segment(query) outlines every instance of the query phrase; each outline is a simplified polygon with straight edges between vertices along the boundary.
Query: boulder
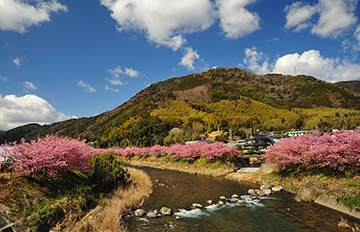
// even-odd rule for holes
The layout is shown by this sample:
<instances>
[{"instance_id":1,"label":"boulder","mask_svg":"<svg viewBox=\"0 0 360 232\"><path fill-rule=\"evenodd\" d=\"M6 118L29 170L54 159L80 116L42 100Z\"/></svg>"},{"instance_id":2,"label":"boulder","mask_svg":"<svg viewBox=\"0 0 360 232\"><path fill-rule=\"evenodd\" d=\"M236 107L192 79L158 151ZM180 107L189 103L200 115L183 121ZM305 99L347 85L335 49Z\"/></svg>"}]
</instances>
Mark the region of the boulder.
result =
<instances>
[{"instance_id":1,"label":"boulder","mask_svg":"<svg viewBox=\"0 0 360 232\"><path fill-rule=\"evenodd\" d=\"M136 216L140 217L143 216L146 212L146 211L142 209L137 209L137 211L136 209L134 213L135 215Z\"/></svg>"},{"instance_id":2,"label":"boulder","mask_svg":"<svg viewBox=\"0 0 360 232\"><path fill-rule=\"evenodd\" d=\"M157 214L155 212L151 211L147 213L146 216L150 218L156 218L157 216Z\"/></svg>"},{"instance_id":3,"label":"boulder","mask_svg":"<svg viewBox=\"0 0 360 232\"><path fill-rule=\"evenodd\" d=\"M207 202L210 206L211 204L212 206L213 202L212 200L208 200Z\"/></svg>"},{"instance_id":4,"label":"boulder","mask_svg":"<svg viewBox=\"0 0 360 232\"><path fill-rule=\"evenodd\" d=\"M219 206L220 205L224 205L225 203L224 202L220 200L221 201L218 201Z\"/></svg>"},{"instance_id":5,"label":"boulder","mask_svg":"<svg viewBox=\"0 0 360 232\"><path fill-rule=\"evenodd\" d=\"M261 191L257 194L260 196L265 196L266 194L262 191Z\"/></svg>"},{"instance_id":6,"label":"boulder","mask_svg":"<svg viewBox=\"0 0 360 232\"><path fill-rule=\"evenodd\" d=\"M236 194L234 194L230 197L233 198L238 198L240 197Z\"/></svg>"},{"instance_id":7,"label":"boulder","mask_svg":"<svg viewBox=\"0 0 360 232\"><path fill-rule=\"evenodd\" d=\"M162 207L160 210L160 213L165 216L169 216L173 214L172 210L171 209L166 207Z\"/></svg>"},{"instance_id":8,"label":"boulder","mask_svg":"<svg viewBox=\"0 0 360 232\"><path fill-rule=\"evenodd\" d=\"M263 191L265 195L270 195L272 193L271 189L264 189Z\"/></svg>"},{"instance_id":9,"label":"boulder","mask_svg":"<svg viewBox=\"0 0 360 232\"><path fill-rule=\"evenodd\" d=\"M230 201L232 203L234 203L238 201L238 198L231 198Z\"/></svg>"},{"instance_id":10,"label":"boulder","mask_svg":"<svg viewBox=\"0 0 360 232\"><path fill-rule=\"evenodd\" d=\"M220 198L219 199L225 202L229 200L224 196L220 196Z\"/></svg>"},{"instance_id":11,"label":"boulder","mask_svg":"<svg viewBox=\"0 0 360 232\"><path fill-rule=\"evenodd\" d=\"M259 192L263 192L259 189L255 189L255 193L258 195L261 193Z\"/></svg>"},{"instance_id":12,"label":"boulder","mask_svg":"<svg viewBox=\"0 0 360 232\"><path fill-rule=\"evenodd\" d=\"M283 189L283 187L281 186L276 186L271 188L272 190L272 191L276 192L284 190Z\"/></svg>"},{"instance_id":13,"label":"boulder","mask_svg":"<svg viewBox=\"0 0 360 232\"><path fill-rule=\"evenodd\" d=\"M201 204L197 203L193 203L192 206L194 208L203 208L203 206Z\"/></svg>"},{"instance_id":14,"label":"boulder","mask_svg":"<svg viewBox=\"0 0 360 232\"><path fill-rule=\"evenodd\" d=\"M256 194L254 189L250 189L246 192L248 192L248 194L252 195Z\"/></svg>"},{"instance_id":15,"label":"boulder","mask_svg":"<svg viewBox=\"0 0 360 232\"><path fill-rule=\"evenodd\" d=\"M260 190L264 191L262 190L266 189L271 189L271 186L269 185L262 185L260 186Z\"/></svg>"}]
</instances>

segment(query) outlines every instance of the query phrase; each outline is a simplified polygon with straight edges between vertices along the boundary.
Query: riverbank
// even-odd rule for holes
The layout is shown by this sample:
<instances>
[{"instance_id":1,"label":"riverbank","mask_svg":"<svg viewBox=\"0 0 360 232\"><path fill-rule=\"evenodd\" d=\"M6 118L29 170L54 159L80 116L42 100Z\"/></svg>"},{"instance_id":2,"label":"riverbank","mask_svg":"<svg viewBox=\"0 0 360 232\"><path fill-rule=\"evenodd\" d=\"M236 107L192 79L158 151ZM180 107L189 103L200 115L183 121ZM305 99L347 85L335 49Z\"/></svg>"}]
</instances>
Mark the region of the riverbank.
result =
<instances>
[{"instance_id":1,"label":"riverbank","mask_svg":"<svg viewBox=\"0 0 360 232\"><path fill-rule=\"evenodd\" d=\"M99 227L103 231L126 231L126 225L121 221L123 215L142 205L152 192L152 184L147 174L137 169L131 168L127 168L130 175L127 185L123 188L118 189L109 194L95 194L90 191L90 186L83 185L84 178L73 173L69 173L54 180L49 178L41 177L18 176L10 178L5 176L0 178L0 215L17 231L99 231Z\"/></svg>"},{"instance_id":2,"label":"riverbank","mask_svg":"<svg viewBox=\"0 0 360 232\"><path fill-rule=\"evenodd\" d=\"M135 168L127 168L130 174L130 178L129 180L130 184L123 189L118 189L113 193L111 198L107 199L100 204L75 223L72 215L66 215L65 220L50 231L54 232L67 231L67 230L75 232L88 231L100 231L104 232L119 231L119 232L126 231L126 225L122 220L122 216L141 206L144 202L152 193L152 183L148 175L144 172Z\"/></svg>"},{"instance_id":3,"label":"riverbank","mask_svg":"<svg viewBox=\"0 0 360 232\"><path fill-rule=\"evenodd\" d=\"M200 159L192 163L184 161L182 162L176 162L170 159L166 156L158 156L150 155L148 156L118 156L119 160L124 163L137 166L145 166L163 169L167 169L176 171L180 171L188 173L195 174L211 176L215 177L222 176L235 172L239 168L234 163L228 162L219 161L213 162L209 162L205 159Z\"/></svg>"},{"instance_id":4,"label":"riverbank","mask_svg":"<svg viewBox=\"0 0 360 232\"><path fill-rule=\"evenodd\" d=\"M261 185L266 184L274 186L283 186L285 191L295 194L294 200L297 202L304 201L317 203L360 219L360 213L355 201L360 194L359 188L360 184L360 176L337 177L333 176L317 175L282 176L273 171L274 165L268 164L264 165L256 172L250 172L246 173L240 172L234 172L238 169L234 164L228 163L218 163L215 167L205 163L186 163L168 162L165 157L158 157L154 156L142 157L134 156L130 157L119 157L123 162L133 165L154 167L162 169L167 169L202 175L215 176L224 176L225 178L235 180L239 182L249 182Z\"/></svg>"}]
</instances>

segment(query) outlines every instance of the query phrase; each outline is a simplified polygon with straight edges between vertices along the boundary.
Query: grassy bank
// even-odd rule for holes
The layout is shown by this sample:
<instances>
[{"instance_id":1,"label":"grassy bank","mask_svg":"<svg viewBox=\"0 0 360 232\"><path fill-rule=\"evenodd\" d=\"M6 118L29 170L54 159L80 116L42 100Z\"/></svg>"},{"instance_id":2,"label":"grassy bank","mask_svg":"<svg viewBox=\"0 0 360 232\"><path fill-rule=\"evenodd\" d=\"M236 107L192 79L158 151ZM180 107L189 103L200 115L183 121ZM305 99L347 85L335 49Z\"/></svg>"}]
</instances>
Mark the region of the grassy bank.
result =
<instances>
[{"instance_id":1,"label":"grassy bank","mask_svg":"<svg viewBox=\"0 0 360 232\"><path fill-rule=\"evenodd\" d=\"M74 222L73 218L74 216L70 214L66 216L65 220L52 229L52 231L75 231L73 232L88 231L126 231L126 226L122 219L123 215L141 206L145 200L149 197L152 192L152 184L149 177L144 172L134 168L128 168L130 174L129 185L124 188L119 188L112 194L110 198L103 199L100 204L89 212L78 221Z\"/></svg>"},{"instance_id":2,"label":"grassy bank","mask_svg":"<svg viewBox=\"0 0 360 232\"><path fill-rule=\"evenodd\" d=\"M167 156L156 156L152 155L146 156L145 155L139 156L119 156L119 159L121 162L133 165L154 167L156 168L173 170L196 174L212 176L224 176L237 170L239 168L233 163L228 161L216 160L210 161L204 158L200 158L194 161L180 160L175 161L171 159Z\"/></svg>"},{"instance_id":3,"label":"grassy bank","mask_svg":"<svg viewBox=\"0 0 360 232\"><path fill-rule=\"evenodd\" d=\"M107 170L102 167L103 172L90 172L85 174L78 172L65 172L60 174L55 178L47 176L37 175L20 175L18 173L10 178L8 175L1 175L0 180L0 213L2 217L8 219L8 221L15 222L14 228L18 231L125 231L125 228L121 221L122 214L126 213L132 209L138 207L152 192L152 185L148 176L143 172L129 167L125 172L119 168L111 169L116 175L107 175ZM118 178L116 181L112 178ZM94 168L96 170L96 162Z\"/></svg>"}]
</instances>

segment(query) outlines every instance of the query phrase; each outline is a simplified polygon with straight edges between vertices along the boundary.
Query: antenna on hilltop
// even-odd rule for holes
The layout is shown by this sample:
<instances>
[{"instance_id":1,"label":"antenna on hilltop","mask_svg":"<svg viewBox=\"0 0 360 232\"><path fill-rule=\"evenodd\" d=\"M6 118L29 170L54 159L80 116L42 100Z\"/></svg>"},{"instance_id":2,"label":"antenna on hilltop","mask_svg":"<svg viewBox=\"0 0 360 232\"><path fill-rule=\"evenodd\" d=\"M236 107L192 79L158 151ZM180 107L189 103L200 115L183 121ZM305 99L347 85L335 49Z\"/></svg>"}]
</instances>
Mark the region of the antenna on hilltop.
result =
<instances>
[{"instance_id":1,"label":"antenna on hilltop","mask_svg":"<svg viewBox=\"0 0 360 232\"><path fill-rule=\"evenodd\" d=\"M295 76L297 76L296 67L294 67Z\"/></svg>"}]
</instances>

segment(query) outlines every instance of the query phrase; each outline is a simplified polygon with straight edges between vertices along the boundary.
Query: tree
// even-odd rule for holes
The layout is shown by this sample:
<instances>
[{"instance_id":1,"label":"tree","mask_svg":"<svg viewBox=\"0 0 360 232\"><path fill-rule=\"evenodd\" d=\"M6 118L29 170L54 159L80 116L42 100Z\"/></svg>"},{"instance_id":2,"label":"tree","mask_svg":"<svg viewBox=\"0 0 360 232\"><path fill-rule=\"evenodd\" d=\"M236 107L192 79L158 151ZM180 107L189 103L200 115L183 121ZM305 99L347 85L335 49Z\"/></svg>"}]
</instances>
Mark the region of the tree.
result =
<instances>
[{"instance_id":1,"label":"tree","mask_svg":"<svg viewBox=\"0 0 360 232\"><path fill-rule=\"evenodd\" d=\"M74 170L84 172L90 169L89 158L97 152L98 150L87 145L84 140L80 141L80 140L64 137L59 137L51 135L46 136L46 137L33 140L29 143L26 143L24 138L19 145L15 142L2 147L5 152L0 155L11 159L11 168L15 171L22 171L31 175L36 174L48 175L54 177L56 177L59 172L64 172L70 170Z\"/></svg>"}]
</instances>

